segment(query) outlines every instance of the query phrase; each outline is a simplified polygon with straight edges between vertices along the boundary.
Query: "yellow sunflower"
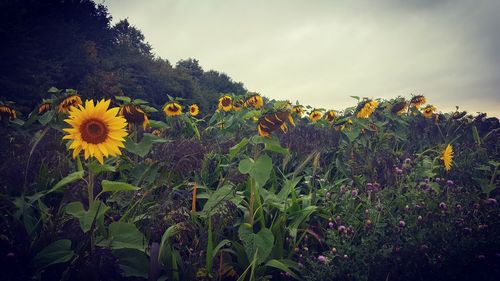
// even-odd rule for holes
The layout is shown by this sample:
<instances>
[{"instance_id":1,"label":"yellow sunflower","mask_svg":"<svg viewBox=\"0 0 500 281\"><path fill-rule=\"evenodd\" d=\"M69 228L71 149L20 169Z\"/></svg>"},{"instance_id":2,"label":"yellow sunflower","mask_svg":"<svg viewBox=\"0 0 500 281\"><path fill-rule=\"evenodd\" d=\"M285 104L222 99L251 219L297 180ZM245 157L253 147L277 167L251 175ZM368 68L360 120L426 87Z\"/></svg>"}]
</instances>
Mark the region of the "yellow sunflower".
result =
<instances>
[{"instance_id":1,"label":"yellow sunflower","mask_svg":"<svg viewBox=\"0 0 500 281\"><path fill-rule=\"evenodd\" d=\"M300 105L297 105L292 108L292 112L296 113L299 117L302 117L304 113L304 106Z\"/></svg>"},{"instance_id":2,"label":"yellow sunflower","mask_svg":"<svg viewBox=\"0 0 500 281\"><path fill-rule=\"evenodd\" d=\"M402 115L407 109L407 103L405 101L401 101L397 103L396 103L392 106L391 111L392 113L398 115Z\"/></svg>"},{"instance_id":3,"label":"yellow sunflower","mask_svg":"<svg viewBox=\"0 0 500 281\"><path fill-rule=\"evenodd\" d=\"M189 112L191 116L197 116L199 113L199 108L197 104L192 104L189 109Z\"/></svg>"},{"instance_id":4,"label":"yellow sunflower","mask_svg":"<svg viewBox=\"0 0 500 281\"><path fill-rule=\"evenodd\" d=\"M410 101L410 106L415 107L419 107L426 103L426 100L425 96L421 95L416 95L418 96L414 96Z\"/></svg>"},{"instance_id":5,"label":"yellow sunflower","mask_svg":"<svg viewBox=\"0 0 500 281\"><path fill-rule=\"evenodd\" d=\"M262 97L259 95L254 95L250 97L244 102L244 106L246 107L250 107L252 106L256 109L262 108L264 106L264 102Z\"/></svg>"},{"instance_id":6,"label":"yellow sunflower","mask_svg":"<svg viewBox=\"0 0 500 281\"><path fill-rule=\"evenodd\" d=\"M451 144L448 144L442 154L441 158L440 158L443 162L445 170L447 171L451 170L453 163L453 148Z\"/></svg>"},{"instance_id":7,"label":"yellow sunflower","mask_svg":"<svg viewBox=\"0 0 500 281\"><path fill-rule=\"evenodd\" d=\"M377 101L369 100L371 101L366 101L356 115L357 118L369 118L373 113L378 106L378 102Z\"/></svg>"},{"instance_id":8,"label":"yellow sunflower","mask_svg":"<svg viewBox=\"0 0 500 281\"><path fill-rule=\"evenodd\" d=\"M156 129L154 130L150 133L156 136L160 136L161 135L161 131L158 129Z\"/></svg>"},{"instance_id":9,"label":"yellow sunflower","mask_svg":"<svg viewBox=\"0 0 500 281\"><path fill-rule=\"evenodd\" d=\"M434 113L437 109L435 106L431 105L427 105L423 110L423 112L422 112L425 118L428 119L432 118L432 117Z\"/></svg>"},{"instance_id":10,"label":"yellow sunflower","mask_svg":"<svg viewBox=\"0 0 500 281\"><path fill-rule=\"evenodd\" d=\"M72 107L76 107L80 105L82 105L82 101L79 95L70 95L62 100L59 104L58 107L58 112L66 114L68 114L71 108Z\"/></svg>"},{"instance_id":11,"label":"yellow sunflower","mask_svg":"<svg viewBox=\"0 0 500 281\"><path fill-rule=\"evenodd\" d=\"M94 106L94 100L86 100L85 107L81 105L72 108L69 113L69 118L64 121L72 126L63 130L68 134L62 138L72 141L68 149L73 149L73 158L76 158L83 149L84 151L84 158L95 157L102 165L104 162L103 157L122 155L120 149L124 147L124 139L127 135L126 127L127 123L124 117L117 116L119 109L118 107L108 109L111 101L103 99Z\"/></svg>"},{"instance_id":12,"label":"yellow sunflower","mask_svg":"<svg viewBox=\"0 0 500 281\"><path fill-rule=\"evenodd\" d=\"M269 137L271 133L279 128L283 133L288 133L288 127L286 123L287 121L295 127L295 124L292 116L289 111L282 111L275 113L271 112L259 118L257 126L258 134L263 137Z\"/></svg>"},{"instance_id":13,"label":"yellow sunflower","mask_svg":"<svg viewBox=\"0 0 500 281\"><path fill-rule=\"evenodd\" d=\"M335 111L331 110L327 112L326 112L324 116L324 119L328 121L331 124L335 121L336 117L336 115Z\"/></svg>"},{"instance_id":14,"label":"yellow sunflower","mask_svg":"<svg viewBox=\"0 0 500 281\"><path fill-rule=\"evenodd\" d=\"M38 113L41 114L42 114L50 110L52 106L51 102L45 102L41 104L38 108Z\"/></svg>"},{"instance_id":15,"label":"yellow sunflower","mask_svg":"<svg viewBox=\"0 0 500 281\"><path fill-rule=\"evenodd\" d=\"M149 124L149 120L148 117L144 111L139 106L131 104L126 104L122 106L121 106L119 111L117 115L122 116L128 121L129 126L134 125L142 125L145 130L148 124Z\"/></svg>"},{"instance_id":16,"label":"yellow sunflower","mask_svg":"<svg viewBox=\"0 0 500 281\"><path fill-rule=\"evenodd\" d=\"M232 109L232 97L228 95L224 95L219 99L218 110L222 109L223 110L227 112L228 111Z\"/></svg>"},{"instance_id":17,"label":"yellow sunflower","mask_svg":"<svg viewBox=\"0 0 500 281\"><path fill-rule=\"evenodd\" d=\"M182 106L177 102L173 101L173 102L168 103L164 108L163 110L166 115L170 117L178 116L182 114Z\"/></svg>"},{"instance_id":18,"label":"yellow sunflower","mask_svg":"<svg viewBox=\"0 0 500 281\"><path fill-rule=\"evenodd\" d=\"M316 122L322 118L322 113L320 111L316 110L315 110L310 113L309 117L312 122Z\"/></svg>"},{"instance_id":19,"label":"yellow sunflower","mask_svg":"<svg viewBox=\"0 0 500 281\"><path fill-rule=\"evenodd\" d=\"M12 120L16 119L17 115L15 110L12 108L6 105L2 104L0 104L0 120L4 119L9 118Z\"/></svg>"},{"instance_id":20,"label":"yellow sunflower","mask_svg":"<svg viewBox=\"0 0 500 281\"><path fill-rule=\"evenodd\" d=\"M240 98L240 100L233 102L233 109L236 111L240 111L242 109L243 105L244 104L242 100Z\"/></svg>"}]
</instances>

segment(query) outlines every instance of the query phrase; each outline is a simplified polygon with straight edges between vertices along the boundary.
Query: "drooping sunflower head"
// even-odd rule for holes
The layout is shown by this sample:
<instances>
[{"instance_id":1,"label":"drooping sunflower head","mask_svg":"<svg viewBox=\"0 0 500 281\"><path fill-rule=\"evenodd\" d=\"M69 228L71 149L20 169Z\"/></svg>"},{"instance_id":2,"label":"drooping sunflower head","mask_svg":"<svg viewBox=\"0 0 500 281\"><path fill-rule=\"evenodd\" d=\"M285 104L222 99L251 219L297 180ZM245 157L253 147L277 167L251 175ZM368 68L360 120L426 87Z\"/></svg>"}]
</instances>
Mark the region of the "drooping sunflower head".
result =
<instances>
[{"instance_id":1,"label":"drooping sunflower head","mask_svg":"<svg viewBox=\"0 0 500 281\"><path fill-rule=\"evenodd\" d=\"M259 109L263 107L264 106L264 102L262 97L260 95L256 94L251 96L244 102L244 106L248 108L248 107L252 107L256 109Z\"/></svg>"},{"instance_id":2,"label":"drooping sunflower head","mask_svg":"<svg viewBox=\"0 0 500 281\"><path fill-rule=\"evenodd\" d=\"M41 114L42 114L50 110L52 106L52 103L50 102L43 102L43 103L39 105L38 109L38 113Z\"/></svg>"},{"instance_id":3,"label":"drooping sunflower head","mask_svg":"<svg viewBox=\"0 0 500 281\"><path fill-rule=\"evenodd\" d=\"M258 119L257 126L258 134L263 137L269 137L272 132L279 129L284 133L288 133L288 127L286 121L295 126L293 118L289 111L281 111L279 112L271 112L266 114Z\"/></svg>"},{"instance_id":4,"label":"drooping sunflower head","mask_svg":"<svg viewBox=\"0 0 500 281\"><path fill-rule=\"evenodd\" d=\"M335 112L336 111L331 110L326 112L323 118L331 124L334 122L337 116Z\"/></svg>"},{"instance_id":5,"label":"drooping sunflower head","mask_svg":"<svg viewBox=\"0 0 500 281\"><path fill-rule=\"evenodd\" d=\"M199 112L199 108L197 104L192 104L191 106L190 104L189 110L189 114L194 117L198 115L200 111Z\"/></svg>"},{"instance_id":6,"label":"drooping sunflower head","mask_svg":"<svg viewBox=\"0 0 500 281\"><path fill-rule=\"evenodd\" d=\"M368 100L360 104L356 117L361 119L368 118L370 117L378 106L378 102L373 100Z\"/></svg>"},{"instance_id":7,"label":"drooping sunflower head","mask_svg":"<svg viewBox=\"0 0 500 281\"><path fill-rule=\"evenodd\" d=\"M222 110L221 109L226 112L232 109L232 97L228 95L224 95L219 99L218 110Z\"/></svg>"},{"instance_id":8,"label":"drooping sunflower head","mask_svg":"<svg viewBox=\"0 0 500 281\"><path fill-rule=\"evenodd\" d=\"M322 112L318 110L313 110L309 115L309 117L311 121L312 122L316 122L322 118Z\"/></svg>"},{"instance_id":9,"label":"drooping sunflower head","mask_svg":"<svg viewBox=\"0 0 500 281\"><path fill-rule=\"evenodd\" d=\"M243 100L239 99L240 100L235 100L233 103L233 109L236 111L240 111L242 108L244 103Z\"/></svg>"},{"instance_id":10,"label":"drooping sunflower head","mask_svg":"<svg viewBox=\"0 0 500 281\"><path fill-rule=\"evenodd\" d=\"M440 158L443 162L444 167L446 171L447 171L451 170L453 163L453 148L451 144L448 144L444 150L443 150L441 158Z\"/></svg>"},{"instance_id":11,"label":"drooping sunflower head","mask_svg":"<svg viewBox=\"0 0 500 281\"><path fill-rule=\"evenodd\" d=\"M300 117L302 117L303 116L305 111L304 110L304 106L300 105L295 105L297 106L293 106L292 111L292 112L296 114Z\"/></svg>"},{"instance_id":12,"label":"drooping sunflower head","mask_svg":"<svg viewBox=\"0 0 500 281\"><path fill-rule=\"evenodd\" d=\"M182 107L179 103L175 101L172 101L168 103L163 109L164 112L167 116L172 117L178 116L182 114Z\"/></svg>"},{"instance_id":13,"label":"drooping sunflower head","mask_svg":"<svg viewBox=\"0 0 500 281\"><path fill-rule=\"evenodd\" d=\"M17 115L16 110L9 106L4 104L0 104L0 120L4 120L9 119L13 120L17 118Z\"/></svg>"},{"instance_id":14,"label":"drooping sunflower head","mask_svg":"<svg viewBox=\"0 0 500 281\"><path fill-rule=\"evenodd\" d=\"M404 113L406 111L407 107L407 102L403 100L396 103L392 106L391 111L393 114L400 115Z\"/></svg>"},{"instance_id":15,"label":"drooping sunflower head","mask_svg":"<svg viewBox=\"0 0 500 281\"><path fill-rule=\"evenodd\" d=\"M145 130L148 124L149 124L149 120L147 115L142 109L140 106L132 104L126 104L122 106L121 105L118 115L123 116L127 121L129 125L142 125Z\"/></svg>"},{"instance_id":16,"label":"drooping sunflower head","mask_svg":"<svg viewBox=\"0 0 500 281\"><path fill-rule=\"evenodd\" d=\"M421 95L415 95L410 101L410 106L415 107L419 107L426 103L426 99L425 96Z\"/></svg>"},{"instance_id":17,"label":"drooping sunflower head","mask_svg":"<svg viewBox=\"0 0 500 281\"><path fill-rule=\"evenodd\" d=\"M422 113L425 118L428 119L432 118L432 117L434 113L437 109L435 106L431 105L428 105L423 109Z\"/></svg>"},{"instance_id":18,"label":"drooping sunflower head","mask_svg":"<svg viewBox=\"0 0 500 281\"><path fill-rule=\"evenodd\" d=\"M69 118L64 120L72 127L64 129L67 134L62 138L72 141L68 148L73 150L73 158L76 158L83 149L85 158L94 157L102 164L104 163L104 157L121 155L120 148L124 147L124 139L127 135L126 127L127 123L124 117L117 115L120 108L116 107L108 109L110 104L110 100L101 100L94 105L94 100L87 100L84 106L72 107L69 113Z\"/></svg>"},{"instance_id":19,"label":"drooping sunflower head","mask_svg":"<svg viewBox=\"0 0 500 281\"><path fill-rule=\"evenodd\" d=\"M77 95L73 94L68 96L61 101L58 106L58 112L66 114L68 114L71 108L72 107L76 107L80 105L82 105L82 101L79 95Z\"/></svg>"}]
</instances>

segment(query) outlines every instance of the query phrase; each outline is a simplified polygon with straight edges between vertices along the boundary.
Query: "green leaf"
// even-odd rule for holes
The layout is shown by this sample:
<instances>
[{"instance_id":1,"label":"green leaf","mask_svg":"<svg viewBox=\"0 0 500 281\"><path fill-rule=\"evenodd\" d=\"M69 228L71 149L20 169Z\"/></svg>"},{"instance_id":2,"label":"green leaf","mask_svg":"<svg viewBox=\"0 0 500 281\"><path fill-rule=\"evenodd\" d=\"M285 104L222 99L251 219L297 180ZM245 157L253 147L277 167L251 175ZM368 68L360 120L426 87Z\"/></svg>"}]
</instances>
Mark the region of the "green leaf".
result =
<instances>
[{"instance_id":1,"label":"green leaf","mask_svg":"<svg viewBox=\"0 0 500 281\"><path fill-rule=\"evenodd\" d=\"M38 120L42 125L46 125L47 124L52 120L55 115L55 111L53 110L49 110L39 117Z\"/></svg>"},{"instance_id":2,"label":"green leaf","mask_svg":"<svg viewBox=\"0 0 500 281\"><path fill-rule=\"evenodd\" d=\"M134 249L113 249L113 255L117 258L119 267L122 271L122 275L125 277L135 277L148 278L149 261L146 254L142 251Z\"/></svg>"},{"instance_id":3,"label":"green leaf","mask_svg":"<svg viewBox=\"0 0 500 281\"><path fill-rule=\"evenodd\" d=\"M77 171L70 174L62 179L51 189L44 194L45 195L52 192L56 191L69 184L78 180L83 179L84 173L83 169L82 171Z\"/></svg>"},{"instance_id":4,"label":"green leaf","mask_svg":"<svg viewBox=\"0 0 500 281\"><path fill-rule=\"evenodd\" d=\"M110 208L103 203L99 201L94 201L90 206L89 210L87 212L83 207L82 202L74 202L70 203L65 207L66 213L67 213L75 217L79 220L82 231L87 233L91 228L95 218L96 222L103 222L104 215L107 211Z\"/></svg>"},{"instance_id":5,"label":"green leaf","mask_svg":"<svg viewBox=\"0 0 500 281\"><path fill-rule=\"evenodd\" d=\"M158 112L159 111L155 108L151 106L145 105L141 105L141 108L145 111L143 112L150 113Z\"/></svg>"},{"instance_id":6,"label":"green leaf","mask_svg":"<svg viewBox=\"0 0 500 281\"><path fill-rule=\"evenodd\" d=\"M239 171L243 174L249 174L255 181L261 187L265 185L270 176L271 170L273 169L272 164L272 160L267 154L263 154L255 161L250 158L244 159L240 161L239 166Z\"/></svg>"},{"instance_id":7,"label":"green leaf","mask_svg":"<svg viewBox=\"0 0 500 281\"><path fill-rule=\"evenodd\" d=\"M224 185L218 189L212 194L209 197L207 202L206 202L202 211L202 215L205 216L209 216L215 208L217 208L222 201L231 200L236 196L234 192L233 187L230 185Z\"/></svg>"},{"instance_id":8,"label":"green leaf","mask_svg":"<svg viewBox=\"0 0 500 281\"><path fill-rule=\"evenodd\" d=\"M136 186L123 182L104 180L102 182L102 191L105 192L109 192L126 191L139 190L140 188Z\"/></svg>"},{"instance_id":9,"label":"green leaf","mask_svg":"<svg viewBox=\"0 0 500 281\"><path fill-rule=\"evenodd\" d=\"M152 147L153 143L163 143L167 142L167 140L151 134L144 134L143 138L142 139L139 143L135 143L131 138L126 138L125 149L130 152L140 156L141 157L143 157L147 155L150 151Z\"/></svg>"},{"instance_id":10,"label":"green leaf","mask_svg":"<svg viewBox=\"0 0 500 281\"><path fill-rule=\"evenodd\" d=\"M234 146L230 148L229 153L229 160L233 159L238 153L241 149L245 147L249 142L248 138L244 137L239 143Z\"/></svg>"},{"instance_id":11,"label":"green leaf","mask_svg":"<svg viewBox=\"0 0 500 281\"><path fill-rule=\"evenodd\" d=\"M139 250L144 251L145 247L144 243L147 241L145 237L136 227L133 223L118 222L114 222L109 225L109 237L110 247L113 249L135 249Z\"/></svg>"},{"instance_id":12,"label":"green leaf","mask_svg":"<svg viewBox=\"0 0 500 281\"><path fill-rule=\"evenodd\" d=\"M62 263L70 261L73 257L74 253L71 249L71 241L67 239L61 239L63 240L58 240L50 244L41 251L35 256L33 260L35 267L39 270L47 267L54 264Z\"/></svg>"},{"instance_id":13,"label":"green leaf","mask_svg":"<svg viewBox=\"0 0 500 281\"><path fill-rule=\"evenodd\" d=\"M168 125L164 122L163 121L149 120L149 126L152 128L164 129L168 127Z\"/></svg>"},{"instance_id":14,"label":"green leaf","mask_svg":"<svg viewBox=\"0 0 500 281\"><path fill-rule=\"evenodd\" d=\"M50 87L47 92L50 93L59 93L61 90L55 87Z\"/></svg>"},{"instance_id":15,"label":"green leaf","mask_svg":"<svg viewBox=\"0 0 500 281\"><path fill-rule=\"evenodd\" d=\"M278 269L288 273L294 278L298 280L301 280L299 276L290 269L291 268L282 262L282 261L274 259L273 260L269 260L265 265L265 266L277 268Z\"/></svg>"},{"instance_id":16,"label":"green leaf","mask_svg":"<svg viewBox=\"0 0 500 281\"><path fill-rule=\"evenodd\" d=\"M129 103L131 102L131 98L130 98L126 96L115 96L115 99L121 101L126 102L124 103Z\"/></svg>"},{"instance_id":17,"label":"green leaf","mask_svg":"<svg viewBox=\"0 0 500 281\"><path fill-rule=\"evenodd\" d=\"M247 256L248 257L252 257L257 253L257 263L259 264L265 261L271 252L274 242L274 236L271 230L266 228L262 228L257 234L253 233L253 229L251 225L246 223L240 225L239 232L239 237L243 242Z\"/></svg>"},{"instance_id":18,"label":"green leaf","mask_svg":"<svg viewBox=\"0 0 500 281\"><path fill-rule=\"evenodd\" d=\"M88 168L95 174L93 175L97 175L103 172L116 172L116 167L112 166L108 164L101 164L97 161L91 161L88 166Z\"/></svg>"},{"instance_id":19,"label":"green leaf","mask_svg":"<svg viewBox=\"0 0 500 281\"><path fill-rule=\"evenodd\" d=\"M144 100L140 99L134 99L133 102L133 104L137 105L141 105L148 104L148 102Z\"/></svg>"},{"instance_id":20,"label":"green leaf","mask_svg":"<svg viewBox=\"0 0 500 281\"><path fill-rule=\"evenodd\" d=\"M284 155L288 155L289 153L289 152L288 148L285 148L280 145L279 140L275 139L264 138L264 148L265 150L274 152L279 153Z\"/></svg>"}]
</instances>

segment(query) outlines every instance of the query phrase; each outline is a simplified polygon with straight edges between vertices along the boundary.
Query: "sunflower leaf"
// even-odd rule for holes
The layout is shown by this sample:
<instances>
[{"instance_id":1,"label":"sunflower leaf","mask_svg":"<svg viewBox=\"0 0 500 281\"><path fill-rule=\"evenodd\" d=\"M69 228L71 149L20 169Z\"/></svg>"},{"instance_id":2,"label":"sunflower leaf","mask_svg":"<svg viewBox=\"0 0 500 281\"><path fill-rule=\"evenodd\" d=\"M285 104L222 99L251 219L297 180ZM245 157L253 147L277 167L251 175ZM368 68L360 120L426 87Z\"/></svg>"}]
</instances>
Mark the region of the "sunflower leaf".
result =
<instances>
[{"instance_id":1,"label":"sunflower leaf","mask_svg":"<svg viewBox=\"0 0 500 281\"><path fill-rule=\"evenodd\" d=\"M139 190L140 188L136 186L123 182L104 180L102 182L102 192L109 192L126 191Z\"/></svg>"}]
</instances>

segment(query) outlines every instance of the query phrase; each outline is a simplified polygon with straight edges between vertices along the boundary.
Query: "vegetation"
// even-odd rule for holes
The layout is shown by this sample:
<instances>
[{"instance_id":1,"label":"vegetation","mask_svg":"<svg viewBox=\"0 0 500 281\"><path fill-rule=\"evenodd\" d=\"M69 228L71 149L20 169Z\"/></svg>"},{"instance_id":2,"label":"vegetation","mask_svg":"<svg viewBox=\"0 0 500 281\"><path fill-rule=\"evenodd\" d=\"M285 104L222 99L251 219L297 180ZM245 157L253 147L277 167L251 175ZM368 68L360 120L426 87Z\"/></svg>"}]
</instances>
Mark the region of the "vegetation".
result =
<instances>
[{"instance_id":1,"label":"vegetation","mask_svg":"<svg viewBox=\"0 0 500 281\"><path fill-rule=\"evenodd\" d=\"M11 56L2 53L1 83L6 92L0 104L0 261L4 280L383 280L497 280L500 275L500 215L499 210L500 120L459 111L442 113L423 96L399 97L390 100L354 97L357 105L338 111L273 100L248 91L223 74L213 71L204 72L195 60L180 61L174 68L165 60L154 58L141 33L124 21L110 28L106 9L89 1L7 1L1 12L9 27L0 31ZM16 42L27 48L14 48ZM20 61L21 56L34 59Z\"/></svg>"}]
</instances>

